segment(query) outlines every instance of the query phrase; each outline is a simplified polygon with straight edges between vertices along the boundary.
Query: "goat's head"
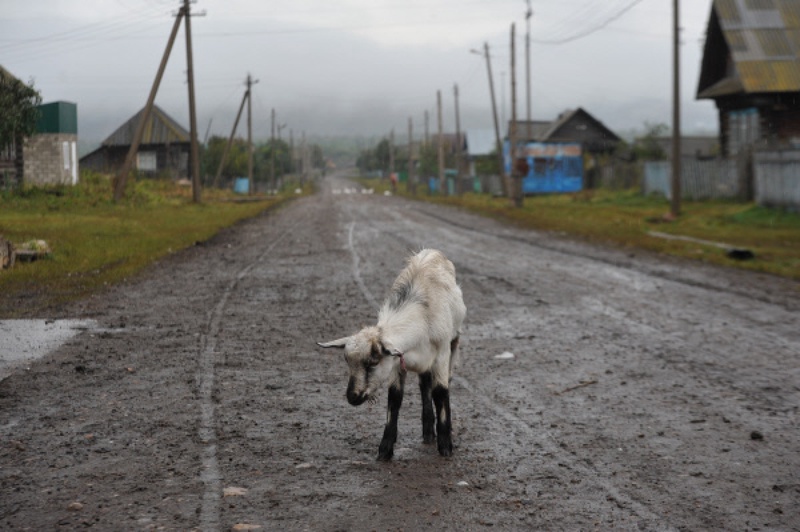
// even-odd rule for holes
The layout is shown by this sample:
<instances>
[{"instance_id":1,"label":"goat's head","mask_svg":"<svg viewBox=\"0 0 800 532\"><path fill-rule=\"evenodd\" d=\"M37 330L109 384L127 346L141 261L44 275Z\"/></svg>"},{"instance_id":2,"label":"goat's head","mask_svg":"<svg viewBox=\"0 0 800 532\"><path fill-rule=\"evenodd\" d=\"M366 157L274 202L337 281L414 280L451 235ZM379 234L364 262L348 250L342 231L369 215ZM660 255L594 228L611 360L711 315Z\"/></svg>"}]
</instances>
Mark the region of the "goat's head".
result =
<instances>
[{"instance_id":1,"label":"goat's head","mask_svg":"<svg viewBox=\"0 0 800 532\"><path fill-rule=\"evenodd\" d=\"M366 327L354 335L323 343L317 344L324 348L339 348L344 350L344 354L350 373L346 396L349 403L353 406L357 406L372 398L378 389L396 373L397 361L393 359L403 356L400 352L389 345L381 338L381 330L377 327Z\"/></svg>"}]
</instances>

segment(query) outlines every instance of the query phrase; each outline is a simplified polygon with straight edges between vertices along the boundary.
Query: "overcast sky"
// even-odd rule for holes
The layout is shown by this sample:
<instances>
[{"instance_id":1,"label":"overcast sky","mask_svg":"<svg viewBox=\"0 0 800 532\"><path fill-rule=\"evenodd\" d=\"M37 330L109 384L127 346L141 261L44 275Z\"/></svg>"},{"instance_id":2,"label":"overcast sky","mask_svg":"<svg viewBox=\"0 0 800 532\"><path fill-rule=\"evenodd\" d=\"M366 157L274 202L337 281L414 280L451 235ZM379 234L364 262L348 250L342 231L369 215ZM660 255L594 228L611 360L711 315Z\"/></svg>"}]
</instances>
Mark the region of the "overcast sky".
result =
<instances>
[{"instance_id":1,"label":"overcast sky","mask_svg":"<svg viewBox=\"0 0 800 532\"><path fill-rule=\"evenodd\" d=\"M262 140L270 134L270 110L274 108L287 136L290 129L298 135L382 135L394 128L397 136L407 137L407 119L412 116L416 133L422 133L424 112L429 111L431 132L436 126L436 90L442 90L445 130L455 130L454 83L459 85L462 129L493 127L484 57L470 52L489 42L500 111L511 117L510 25L516 22L518 117L525 118L525 0L200 0L193 5L192 28L199 135L229 135L249 72L258 81L253 94L254 135ZM80 139L86 143L98 143L144 106L180 2L173 0L3 0L0 15L0 64L23 81L32 80L46 102L64 100L78 104ZM668 0L531 0L532 118L552 120L564 109L582 107L617 132L643 128L644 123L671 123L672 75L672 2ZM694 100L711 0L681 1L683 132L716 132L716 112L712 102ZM155 103L188 128L185 33L181 29Z\"/></svg>"}]
</instances>

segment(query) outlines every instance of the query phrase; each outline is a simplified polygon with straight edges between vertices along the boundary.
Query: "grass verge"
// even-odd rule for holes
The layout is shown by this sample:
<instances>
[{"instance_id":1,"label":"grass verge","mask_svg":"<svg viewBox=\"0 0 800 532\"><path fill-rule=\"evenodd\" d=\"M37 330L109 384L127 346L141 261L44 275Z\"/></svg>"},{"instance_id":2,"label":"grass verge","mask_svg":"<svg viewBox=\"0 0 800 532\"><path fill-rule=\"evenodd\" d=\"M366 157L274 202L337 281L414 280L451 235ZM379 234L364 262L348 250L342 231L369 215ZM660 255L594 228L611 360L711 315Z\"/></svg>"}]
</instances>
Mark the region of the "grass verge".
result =
<instances>
[{"instance_id":1,"label":"grass verge","mask_svg":"<svg viewBox=\"0 0 800 532\"><path fill-rule=\"evenodd\" d=\"M619 191L598 190L569 194L526 197L522 209L511 208L507 199L469 193L459 197L440 197L418 193L416 199L460 207L505 222L531 229L563 233L590 241L632 249L641 249L777 275L800 280L800 214L760 207L753 204L724 201L682 202L682 216L675 221L666 222L663 217L669 210L669 204L664 198L643 196L637 191ZM652 231L720 243L736 248L751 250L755 258L748 260L731 259L717 246L682 240L670 240L653 236ZM390 188L385 180L358 180L380 193ZM407 196L404 184L399 184L398 193Z\"/></svg>"},{"instance_id":2,"label":"grass verge","mask_svg":"<svg viewBox=\"0 0 800 532\"><path fill-rule=\"evenodd\" d=\"M106 177L86 173L76 187L33 188L12 192L0 192L0 235L17 244L34 239L46 240L52 252L48 258L29 263L19 263L12 269L0 271L0 316L11 317L44 310L52 306L83 297L131 276L159 258L208 239L222 229L282 202L290 196L288 192L276 197L240 198L227 191L204 189L202 204L191 202L191 188L177 186L169 181L138 180L130 186L125 199L118 203L112 203L110 182Z\"/></svg>"}]
</instances>

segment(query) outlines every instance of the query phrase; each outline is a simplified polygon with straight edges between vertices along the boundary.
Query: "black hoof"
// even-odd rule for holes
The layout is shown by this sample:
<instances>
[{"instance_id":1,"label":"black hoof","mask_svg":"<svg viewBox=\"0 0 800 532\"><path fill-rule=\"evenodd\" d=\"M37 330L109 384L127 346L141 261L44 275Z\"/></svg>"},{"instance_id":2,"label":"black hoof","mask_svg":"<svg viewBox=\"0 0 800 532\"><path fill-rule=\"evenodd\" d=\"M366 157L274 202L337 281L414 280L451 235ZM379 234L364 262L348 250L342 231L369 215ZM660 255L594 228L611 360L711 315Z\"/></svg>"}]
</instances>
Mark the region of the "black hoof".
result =
<instances>
[{"instance_id":1,"label":"black hoof","mask_svg":"<svg viewBox=\"0 0 800 532\"><path fill-rule=\"evenodd\" d=\"M387 462L391 460L393 456L393 452L383 453L385 452L379 452L379 453L377 457L377 461Z\"/></svg>"},{"instance_id":2,"label":"black hoof","mask_svg":"<svg viewBox=\"0 0 800 532\"><path fill-rule=\"evenodd\" d=\"M443 441L438 441L438 451L440 455L444 457L450 457L453 453L453 448L452 441L448 439L449 440Z\"/></svg>"}]
</instances>

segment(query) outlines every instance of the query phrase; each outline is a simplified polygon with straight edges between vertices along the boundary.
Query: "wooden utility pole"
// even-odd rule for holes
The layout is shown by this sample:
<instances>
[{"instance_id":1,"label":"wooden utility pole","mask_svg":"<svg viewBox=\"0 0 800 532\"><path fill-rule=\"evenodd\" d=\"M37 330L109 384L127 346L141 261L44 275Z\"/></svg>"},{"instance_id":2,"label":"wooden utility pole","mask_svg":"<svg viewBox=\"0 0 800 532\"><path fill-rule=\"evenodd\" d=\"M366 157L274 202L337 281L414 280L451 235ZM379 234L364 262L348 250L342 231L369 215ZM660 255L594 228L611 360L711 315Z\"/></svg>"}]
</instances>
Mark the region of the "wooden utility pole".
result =
<instances>
[{"instance_id":1,"label":"wooden utility pole","mask_svg":"<svg viewBox=\"0 0 800 532\"><path fill-rule=\"evenodd\" d=\"M275 110L273 107L271 110L271 139L270 143L271 161L271 167L272 187L273 189L277 188L277 181L275 159L275 149L276 151L275 138L276 125L275 116Z\"/></svg>"},{"instance_id":2,"label":"wooden utility pole","mask_svg":"<svg viewBox=\"0 0 800 532\"><path fill-rule=\"evenodd\" d=\"M513 205L518 208L523 207L523 200L521 186L521 177L517 168L518 149L517 114L516 87L515 58L516 54L515 39L515 24L511 24L511 62L510 66L511 86L511 122L510 143L511 169L513 197Z\"/></svg>"},{"instance_id":3,"label":"wooden utility pole","mask_svg":"<svg viewBox=\"0 0 800 532\"><path fill-rule=\"evenodd\" d=\"M408 189L412 196L416 196L416 186L414 173L413 150L412 118L409 116L408 123L408 174L407 179Z\"/></svg>"},{"instance_id":4,"label":"wooden utility pole","mask_svg":"<svg viewBox=\"0 0 800 532\"><path fill-rule=\"evenodd\" d=\"M248 139L248 175L249 195L253 195L255 191L253 171L253 154L252 131L252 107L251 102L252 98L248 97L247 102L247 117ZM249 73L246 80L248 94L251 94L252 79Z\"/></svg>"},{"instance_id":5,"label":"wooden utility pole","mask_svg":"<svg viewBox=\"0 0 800 532\"><path fill-rule=\"evenodd\" d=\"M428 110L425 110L424 115L424 143L426 147L429 145L429 114Z\"/></svg>"},{"instance_id":6,"label":"wooden utility pole","mask_svg":"<svg viewBox=\"0 0 800 532\"><path fill-rule=\"evenodd\" d=\"M437 107L438 129L438 173L440 193L442 195L446 195L445 185L446 187L445 176L445 163L444 144L443 129L442 108L441 91L437 90Z\"/></svg>"},{"instance_id":7,"label":"wooden utility pole","mask_svg":"<svg viewBox=\"0 0 800 532\"><path fill-rule=\"evenodd\" d=\"M390 177L389 175L390 181L395 172L395 168L394 145L394 129L391 129L389 139L389 169Z\"/></svg>"},{"instance_id":8,"label":"wooden utility pole","mask_svg":"<svg viewBox=\"0 0 800 532\"><path fill-rule=\"evenodd\" d=\"M531 76L530 53L530 19L533 13L530 4L530 0L526 0L528 8L526 12L526 93L527 107L526 111L527 127L526 142L532 141L532 131L531 92Z\"/></svg>"},{"instance_id":9,"label":"wooden utility pole","mask_svg":"<svg viewBox=\"0 0 800 532\"><path fill-rule=\"evenodd\" d=\"M184 0L183 4L185 25L187 62L188 93L189 105L190 129L191 144L190 151L190 168L193 196L193 202L199 203L201 199L201 194L199 162L199 152L197 126L193 66L193 61L191 35L191 23L190 0Z\"/></svg>"},{"instance_id":10,"label":"wooden utility pole","mask_svg":"<svg viewBox=\"0 0 800 532\"><path fill-rule=\"evenodd\" d=\"M489 49L489 45L486 41L484 44L484 54L486 62L494 123L495 137L495 146L498 164L498 172L501 182L502 192L504 196L510 195L510 188L506 171L505 170L505 163L503 155L503 151L495 94Z\"/></svg>"},{"instance_id":11,"label":"wooden utility pole","mask_svg":"<svg viewBox=\"0 0 800 532\"><path fill-rule=\"evenodd\" d=\"M296 157L294 144L293 133L293 129L290 128L289 152L290 156L290 173L295 174L297 166L296 165Z\"/></svg>"},{"instance_id":12,"label":"wooden utility pole","mask_svg":"<svg viewBox=\"0 0 800 532\"><path fill-rule=\"evenodd\" d=\"M307 174L308 170L307 165L307 151L306 138L305 131L302 132L301 147L301 151L300 160L302 171L302 182L305 183L307 178Z\"/></svg>"},{"instance_id":13,"label":"wooden utility pole","mask_svg":"<svg viewBox=\"0 0 800 532\"><path fill-rule=\"evenodd\" d=\"M137 127L134 133L131 145L122 166L113 183L114 187L113 198L115 202L120 200L124 194L126 183L140 144L142 139L145 126L150 116L155 98L175 40L182 20L186 13L183 6L179 10L171 32L147 101L138 121Z\"/></svg>"},{"instance_id":14,"label":"wooden utility pole","mask_svg":"<svg viewBox=\"0 0 800 532\"><path fill-rule=\"evenodd\" d=\"M234 140L235 135L245 104L249 100L250 94L250 90L248 85L243 97L227 143L222 155L217 171L214 182L214 187L218 186L219 180Z\"/></svg>"},{"instance_id":15,"label":"wooden utility pole","mask_svg":"<svg viewBox=\"0 0 800 532\"><path fill-rule=\"evenodd\" d=\"M463 144L461 136L460 123L459 98L458 85L454 83L455 116L456 130L456 150L455 154L456 162L456 194L461 195L462 165L462 152Z\"/></svg>"},{"instance_id":16,"label":"wooden utility pole","mask_svg":"<svg viewBox=\"0 0 800 532\"><path fill-rule=\"evenodd\" d=\"M671 188L671 217L675 218L680 215L681 205L681 153L682 149L681 142L681 133L680 112L681 108L680 95L680 51L679 0L673 0L673 116L672 139L672 165Z\"/></svg>"}]
</instances>

